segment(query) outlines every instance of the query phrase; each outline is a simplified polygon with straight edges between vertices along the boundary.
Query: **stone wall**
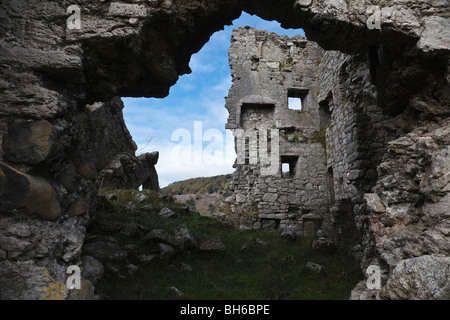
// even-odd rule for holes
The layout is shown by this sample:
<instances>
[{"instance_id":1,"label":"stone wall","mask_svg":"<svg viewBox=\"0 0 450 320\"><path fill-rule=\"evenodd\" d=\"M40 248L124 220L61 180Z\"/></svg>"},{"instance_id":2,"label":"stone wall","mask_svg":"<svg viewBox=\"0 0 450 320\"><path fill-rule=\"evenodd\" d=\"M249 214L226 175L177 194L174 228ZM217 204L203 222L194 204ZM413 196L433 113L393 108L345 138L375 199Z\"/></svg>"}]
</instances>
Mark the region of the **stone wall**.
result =
<instances>
[{"instance_id":1,"label":"stone wall","mask_svg":"<svg viewBox=\"0 0 450 320\"><path fill-rule=\"evenodd\" d=\"M320 66L321 70L319 102L331 106L332 127L327 132L327 166L333 169L333 184L336 203L331 207L329 219L324 224L324 231L334 241L349 240L356 241L355 251L361 250L361 266L364 271L371 265L380 266L383 285L401 260L409 264L409 259L426 254L441 255L430 257L446 264L444 257L450 252L444 244L449 240L440 221L447 221L446 214L439 209L445 201L447 193L445 186L435 181L447 176L448 168L440 167L444 175L432 176L436 169L424 169L439 166L436 162L431 165L430 158L440 163L447 152L435 153L436 148L445 150L446 123L449 110L442 109L448 99L448 87L442 86L438 99L430 97L425 79L404 80L391 65L395 55L399 64L417 74L423 72L412 57L383 47L369 48L357 55L347 55L337 52L327 52ZM356 289L355 298L379 297L399 297L389 293L407 290L403 286L409 277L404 273L379 292ZM444 288L449 282L441 278L441 287L433 288L436 293L433 298L449 297L449 293ZM404 135L411 130L417 131L423 146L427 145L429 153L422 155L416 140L414 133ZM440 138L429 144L429 137L439 130ZM434 186L426 191L418 186L425 181ZM431 205L433 214L441 217L436 220L430 219L428 209ZM351 218L356 222L354 226L347 226ZM433 195L435 189L440 190L436 199ZM430 288L423 287L423 292L430 292ZM391 167L395 161L404 163ZM402 293L410 299L415 295ZM402 100L410 94L411 100ZM421 128L413 129L420 122ZM397 90L388 90L392 85ZM415 88L415 93L411 92L411 87ZM398 213L402 218L394 218ZM402 230L399 234L392 230ZM428 245L434 242L433 249ZM421 175L422 170L429 172ZM429 237L432 232L434 241Z\"/></svg>"},{"instance_id":2,"label":"stone wall","mask_svg":"<svg viewBox=\"0 0 450 320\"><path fill-rule=\"evenodd\" d=\"M328 210L330 200L326 183L326 170L325 137L323 132L323 144L320 143L320 125L319 106L317 102L317 70L323 53L316 43L310 42L300 36L293 37L282 36L247 27L233 30L229 55L233 83L226 101L229 117L226 127L233 130L236 136L240 129L249 134L259 133L254 145L249 141L248 146L236 140L236 150L246 158L237 163L232 185L235 201L229 219L242 226L265 229L284 228L288 227L293 228L299 233L314 232L314 226L305 228L304 223L309 226L311 221L320 221ZM272 143L276 143L276 150L272 147L271 152L278 158L269 165L277 166L269 176L264 173L265 165L261 156L264 140L271 149ZM301 110L289 109L288 97L301 99ZM253 150L258 152L257 161L252 164ZM283 173L283 162L288 169Z\"/></svg>"},{"instance_id":3,"label":"stone wall","mask_svg":"<svg viewBox=\"0 0 450 320\"><path fill-rule=\"evenodd\" d=\"M332 127L327 130L327 166L333 169L333 185L336 202L330 210L329 220L324 223L325 232L333 241L350 240L355 244L354 251L363 250L358 256L362 257L361 264L363 271L373 265L381 267L382 284L388 282L389 286L379 291L355 290L354 298L398 298L398 292L402 292L404 298L423 297L434 291L433 298L440 299L449 297L448 280L441 278L433 288L424 285L421 293L405 293L405 283L410 281L403 268L399 277L389 282L389 275L396 270L397 264L401 261L409 265L414 257L431 254L430 259L435 259L443 265L447 264L445 256L449 254L447 233L442 228L447 222L444 211L439 210L447 197L446 187L435 180L444 181L449 169L438 165L447 152L435 153L435 148L446 150L444 140L447 135L446 125L448 110L442 109L448 98L448 89L440 88L446 92L437 99L429 97L426 80L417 78L408 83L398 75L397 71L389 70L389 77L386 76L386 69L390 68L394 54L401 56L399 64L415 66L408 69L421 74L421 69L413 58L382 47L370 48L357 55L347 55L337 52L327 52L322 60L319 101L331 106ZM422 154L413 133L403 136L411 130L417 131L423 146L429 149L427 155ZM438 177L430 173L437 169L424 169L430 166L441 168L443 174ZM429 137L439 130L441 138L430 143ZM434 186L426 191L418 186L425 181ZM433 214L441 217L436 220L430 219L428 207L434 207ZM347 226L351 218L356 222L354 226ZM437 199L433 195L435 189L440 189ZM411 101L402 100L406 95L411 95ZM396 87L398 91L387 89L391 86ZM418 122L423 126L414 130ZM408 86L416 88L413 94ZM394 162L404 163L391 167ZM425 264L427 259L417 259ZM438 162L429 163L431 158ZM402 218L394 218L398 213ZM399 234L392 230L402 230ZM387 92L391 99L386 99ZM414 266L419 269L423 266Z\"/></svg>"},{"instance_id":4,"label":"stone wall","mask_svg":"<svg viewBox=\"0 0 450 320\"><path fill-rule=\"evenodd\" d=\"M357 55L349 55L334 51L324 51L314 43L300 37L288 38L249 28L241 28L233 31L232 44L229 50L233 80L226 106L230 115L226 127L233 130L237 128L257 130L261 128L270 128L279 130L281 136L279 146L281 162L283 156L296 156L293 175L288 179L282 178L280 170L269 177L262 177L258 165L237 164L233 186L237 205L233 207L232 214L234 220L238 214L250 221L253 227L262 227L261 223L272 219L272 225L284 227L293 224L303 231L301 215L308 219L315 217L325 221L323 228L334 242L348 237L356 244L361 240L354 222L353 203L364 203L363 194L370 191L377 179L377 168L387 149L387 143L395 137L394 133L383 125L383 121L389 118L377 104L376 91L368 51ZM302 98L303 109L299 111L288 110L287 97L297 90Z\"/></svg>"},{"instance_id":5,"label":"stone wall","mask_svg":"<svg viewBox=\"0 0 450 320\"><path fill-rule=\"evenodd\" d=\"M363 194L370 191L377 181L377 167L380 163L387 149L387 143L396 137L395 132L384 126L382 122L391 118L384 113L377 100L377 88L373 78L368 52L355 55L348 55L334 51L329 51L324 54L319 71L320 82L319 104L328 109L331 115L331 124L326 130L327 169L330 176L329 182L335 202L331 208L329 219L324 226L327 234L335 241L346 238L359 242L361 236L354 226L349 228L347 222L355 219L355 213L364 201Z\"/></svg>"},{"instance_id":6,"label":"stone wall","mask_svg":"<svg viewBox=\"0 0 450 320\"><path fill-rule=\"evenodd\" d=\"M335 51L318 51L317 60L309 60L307 55L301 55L302 67L289 69L288 77L283 74L284 69L274 72L276 61L286 64L286 57L291 57L293 51L270 49L270 54L278 57L267 62L249 53L261 54L263 32L247 28L234 31L230 51L230 62L233 78L233 86L227 99L227 108L230 114L226 127L233 130L271 128L280 130L280 154L300 155L295 165L294 175L288 180L281 178L279 171L272 176L264 177L260 174L261 164L236 164L234 178L235 204L229 212L230 218L242 224L264 229L295 227L298 233L312 230L303 226L310 217L320 218L318 249L321 243L351 246L353 255L359 260L364 271L370 266L378 266L381 271L382 290L369 291L364 281L353 293L352 298L431 297L441 299L449 296L446 271L427 287L423 284L423 292L406 293L405 282L411 281L405 267L395 268L399 262L424 272L428 260L436 260L441 265L448 265L449 243L446 213L448 175L447 128L446 119L450 112L446 105L449 97L448 84L439 74L448 74L445 68L422 77L424 70L418 63L417 58L404 52L408 47L369 46L357 54L347 54ZM316 81L308 81L310 103L305 104L306 110L296 113L302 117L288 116L292 122L286 121L286 96L289 88L306 88L299 80L306 73ZM323 130L325 146L310 143L315 131ZM437 57L425 58L432 68L446 64ZM288 48L290 39L278 37L278 46ZM251 112L246 115L241 106L252 103ZM416 76L406 79L399 75L407 70ZM436 96L430 88L439 83ZM266 85L271 78L284 80ZM246 156L250 158L252 148L250 144ZM422 255L424 259L410 260ZM290 127L283 127L283 123L289 123ZM305 71L304 66L309 64L310 68ZM242 147L237 142L237 152ZM310 137L303 135L309 130Z\"/></svg>"},{"instance_id":7,"label":"stone wall","mask_svg":"<svg viewBox=\"0 0 450 320\"><path fill-rule=\"evenodd\" d=\"M37 119L25 113L21 116L13 114L3 118L7 130L3 137L2 161L0 167L0 285L1 299L44 299L65 298L69 293L65 284L67 266L79 262L85 231L84 225L89 219L101 180L99 174L117 153L134 154L135 145L124 124L122 112L123 104L120 99L114 99L110 102L87 105L81 110L75 109L59 116L50 117L39 113L39 108L33 111Z\"/></svg>"}]
</instances>

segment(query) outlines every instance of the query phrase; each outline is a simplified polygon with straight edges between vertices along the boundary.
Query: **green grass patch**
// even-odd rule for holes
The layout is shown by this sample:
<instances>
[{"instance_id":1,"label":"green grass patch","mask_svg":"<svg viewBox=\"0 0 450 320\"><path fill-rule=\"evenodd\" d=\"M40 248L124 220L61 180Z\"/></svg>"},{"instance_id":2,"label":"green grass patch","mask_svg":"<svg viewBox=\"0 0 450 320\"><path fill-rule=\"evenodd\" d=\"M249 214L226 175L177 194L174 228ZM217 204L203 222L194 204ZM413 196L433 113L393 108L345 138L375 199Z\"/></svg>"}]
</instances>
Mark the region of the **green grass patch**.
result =
<instances>
[{"instance_id":1,"label":"green grass patch","mask_svg":"<svg viewBox=\"0 0 450 320\"><path fill-rule=\"evenodd\" d=\"M220 237L228 250L223 253L206 254L195 251L178 255L171 267L154 264L142 268L132 276L122 280L117 277L106 276L95 286L98 292L113 299L148 300L166 300L171 299L204 300L208 299L219 300L247 300L282 299L287 300L326 299L348 299L351 290L363 277L358 263L343 251L329 254L313 250L310 246L315 237L299 237L294 242L281 238L279 230L273 231L240 230L211 218L194 215L181 215L176 219L162 219L153 214L141 215L131 215L124 212L123 206L136 196L133 192L115 192L117 196L112 212L105 210L98 212L99 217L119 220L123 223L135 221L149 228L158 228L172 232L177 225L186 223L195 235L201 236ZM305 267L310 260L325 267L327 272L318 275ZM147 201L157 208L165 206L156 195ZM142 252L148 249L136 240L135 246L140 246ZM176 288L184 294L179 296L170 287ZM179 205L171 204L173 210L180 210ZM190 271L183 269L185 265L190 265Z\"/></svg>"}]
</instances>

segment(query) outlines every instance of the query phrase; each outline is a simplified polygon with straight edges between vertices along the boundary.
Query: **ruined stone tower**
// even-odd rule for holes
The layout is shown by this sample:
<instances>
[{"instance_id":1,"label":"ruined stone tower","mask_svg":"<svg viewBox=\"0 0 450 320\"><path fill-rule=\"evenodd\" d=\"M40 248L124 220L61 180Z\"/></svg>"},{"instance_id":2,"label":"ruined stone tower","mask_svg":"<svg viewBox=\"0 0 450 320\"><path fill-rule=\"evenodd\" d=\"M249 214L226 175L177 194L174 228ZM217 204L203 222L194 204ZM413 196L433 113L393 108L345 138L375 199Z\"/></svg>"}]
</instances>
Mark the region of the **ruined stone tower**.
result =
<instances>
[{"instance_id":1,"label":"ruined stone tower","mask_svg":"<svg viewBox=\"0 0 450 320\"><path fill-rule=\"evenodd\" d=\"M229 115L226 127L235 133L237 157L233 182L234 201L228 217L238 224L260 229L293 228L299 235L317 231L318 238L312 245L316 248L327 248L344 244L351 249L353 256L360 261L363 271L373 265L381 269L382 291L369 291L363 280L352 293L352 298L383 297L397 298L410 296L410 292L398 285L397 278L390 273L403 275L403 268L410 268L416 276L411 281L422 282L428 269L443 270L448 253L448 237L444 235L448 202L448 140L449 131L446 107L424 93L431 82L411 82L406 86L397 81L404 70L422 70L421 62L410 56L402 56L397 65L392 62L402 51L392 46L368 46L357 54L321 50L316 44L298 36L290 38L250 28L234 29L229 55L233 84L226 102ZM439 295L448 296L448 281L423 284L436 287ZM289 110L289 98L301 99L301 110ZM416 97L408 102L399 98L407 92ZM419 290L413 294L429 297L425 290ZM274 170L267 174L267 158ZM428 122L427 117L436 119L436 126ZM422 128L411 129L418 123L423 124ZM421 92L414 95L411 88Z\"/></svg>"},{"instance_id":2,"label":"ruined stone tower","mask_svg":"<svg viewBox=\"0 0 450 320\"><path fill-rule=\"evenodd\" d=\"M238 155L243 152L242 161L237 161L233 184L235 203L233 215L242 223L254 228L270 229L292 227L299 233L316 231L330 205L331 195L327 186L327 175L325 141L325 132L329 124L329 112L321 112L318 100L318 68L323 52L316 43L308 41L299 35L291 38L247 27L233 30L229 55L230 65L232 70L233 84L225 104L230 114L225 128L230 129L235 133L244 132L244 136L236 139L236 148ZM261 157L261 150L267 141L273 171L267 174L263 172L265 164Z\"/></svg>"},{"instance_id":3,"label":"ruined stone tower","mask_svg":"<svg viewBox=\"0 0 450 320\"><path fill-rule=\"evenodd\" d=\"M377 105L376 94L370 57L371 52L367 52L355 58L338 52L322 50L317 44L300 36L289 37L247 27L235 29L232 35L229 57L233 81L226 103L229 116L226 128L234 131L238 156L233 180L234 202L229 218L238 224L253 228L262 229L293 228L298 235L319 232L327 237L327 241L338 242L345 241L355 246L363 240L355 220L355 211L364 212L365 198L377 180L377 167L386 151L388 142L395 136L383 123L388 118ZM261 157L261 150L266 151L266 144L271 158L272 172L264 174L267 164ZM296 108L291 107L291 101L297 99Z\"/></svg>"}]
</instances>

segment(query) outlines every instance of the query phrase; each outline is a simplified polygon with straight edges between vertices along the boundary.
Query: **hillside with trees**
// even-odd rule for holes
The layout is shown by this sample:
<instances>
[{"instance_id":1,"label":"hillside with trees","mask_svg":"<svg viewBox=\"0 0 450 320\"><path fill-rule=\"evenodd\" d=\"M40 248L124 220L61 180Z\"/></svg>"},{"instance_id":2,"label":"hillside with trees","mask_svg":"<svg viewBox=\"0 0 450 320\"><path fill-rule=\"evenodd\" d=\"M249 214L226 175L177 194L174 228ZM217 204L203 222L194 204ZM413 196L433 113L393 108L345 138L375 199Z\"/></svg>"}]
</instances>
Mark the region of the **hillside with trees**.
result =
<instances>
[{"instance_id":1,"label":"hillside with trees","mask_svg":"<svg viewBox=\"0 0 450 320\"><path fill-rule=\"evenodd\" d=\"M225 197L231 194L230 191L230 183L232 178L232 174L228 174L226 175L221 175L210 177L205 177L193 178L186 180L173 183L166 187L161 190L164 193L173 195L194 194L198 195L207 194L219 193L220 194L226 194Z\"/></svg>"},{"instance_id":2,"label":"hillside with trees","mask_svg":"<svg viewBox=\"0 0 450 320\"><path fill-rule=\"evenodd\" d=\"M232 178L232 174L227 174L210 177L199 177L173 183L161 190L162 193L169 194L173 196L176 202L180 203L184 203L195 207L202 215L209 216L218 211L224 203L226 198L232 195L232 192L230 186Z\"/></svg>"}]
</instances>

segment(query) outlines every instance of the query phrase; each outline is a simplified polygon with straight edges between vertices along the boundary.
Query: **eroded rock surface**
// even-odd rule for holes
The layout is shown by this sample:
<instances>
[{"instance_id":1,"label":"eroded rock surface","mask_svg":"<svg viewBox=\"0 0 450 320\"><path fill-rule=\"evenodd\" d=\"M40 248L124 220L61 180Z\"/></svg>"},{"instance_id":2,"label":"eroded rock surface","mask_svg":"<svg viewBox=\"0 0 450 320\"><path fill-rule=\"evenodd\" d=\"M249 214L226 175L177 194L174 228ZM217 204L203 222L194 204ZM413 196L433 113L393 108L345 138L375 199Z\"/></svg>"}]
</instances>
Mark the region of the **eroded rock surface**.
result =
<instances>
[{"instance_id":1,"label":"eroded rock surface","mask_svg":"<svg viewBox=\"0 0 450 320\"><path fill-rule=\"evenodd\" d=\"M388 299L421 300L446 300L450 299L450 280L447 278L450 270L450 257L446 256L423 255L419 257L402 260L394 269L391 276L380 293L382 298Z\"/></svg>"},{"instance_id":2,"label":"eroded rock surface","mask_svg":"<svg viewBox=\"0 0 450 320\"><path fill-rule=\"evenodd\" d=\"M266 19L277 19L285 27L303 27L309 38L328 50L339 50L347 54L329 51L320 64L331 71L320 81L324 86L318 98L325 102L330 87L339 104L334 115L339 124L333 127L336 137L333 141L338 170L334 174L341 203L352 200L354 212L334 216L328 224L331 234L339 235L333 221L354 219L362 235L362 243L366 253L363 266L372 261L382 261L388 279L392 267L391 262L410 258L410 253L428 254L427 247L433 252L447 254L446 207L448 194L446 166L448 159L446 135L439 135L447 126L449 96L448 89L449 15L448 2L443 0L411 1L377 1L375 9L368 11L373 1L236 0L188 1L78 1L74 4L80 9L81 29L68 28L68 19L74 14L72 1L38 1L17 0L1 2L0 7L0 157L3 174L11 166L14 175L0 174L1 217L0 222L4 248L0 253L1 299L35 299L68 297L64 285L66 266L80 262L78 250L83 240L84 227L100 184L99 175L120 153L134 154L136 147L123 121L121 96L165 97L180 75L190 72L188 65L191 55L199 50L212 34L239 16L243 10ZM51 199L55 209L49 221L26 215L23 209L37 206L24 204L31 178L39 180L39 194L56 194ZM376 193L386 207L386 214L370 215L365 210L364 193ZM419 229L423 240L418 248L399 238L411 239L403 229ZM11 219L21 220L20 242L6 230ZM11 185L21 186L18 199L4 198ZM346 170L350 170L351 186L342 183ZM401 153L415 156L416 164L408 163L408 156L392 157ZM44 242L48 248L37 250ZM369 28L368 19L376 27ZM398 170L397 176L388 170Z\"/></svg>"}]
</instances>

